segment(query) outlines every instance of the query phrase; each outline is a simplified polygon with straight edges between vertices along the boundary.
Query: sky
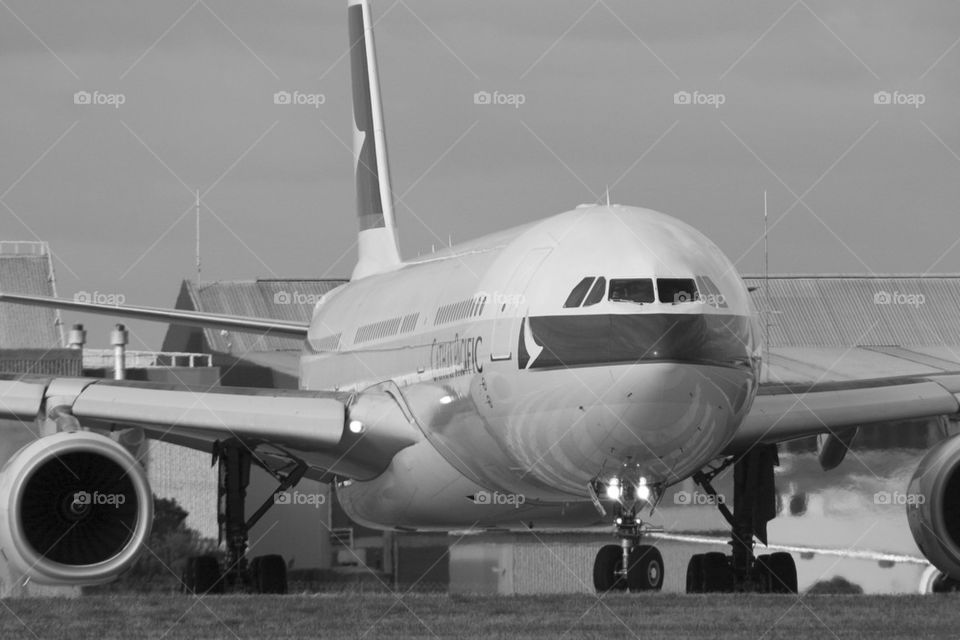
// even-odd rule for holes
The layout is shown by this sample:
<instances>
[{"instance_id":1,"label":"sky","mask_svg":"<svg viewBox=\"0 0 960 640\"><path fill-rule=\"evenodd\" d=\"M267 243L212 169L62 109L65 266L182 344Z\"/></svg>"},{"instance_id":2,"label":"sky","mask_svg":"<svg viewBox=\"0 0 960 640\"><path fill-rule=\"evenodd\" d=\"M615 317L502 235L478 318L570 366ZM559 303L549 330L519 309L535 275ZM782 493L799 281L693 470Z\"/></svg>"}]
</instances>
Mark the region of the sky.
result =
<instances>
[{"instance_id":1,"label":"sky","mask_svg":"<svg viewBox=\"0 0 960 640\"><path fill-rule=\"evenodd\" d=\"M392 173L404 256L408 256L602 200L607 187L616 203L649 207L680 218L707 234L745 274L763 269L763 191L768 191L770 273L960 273L960 83L960 5L954 2L641 2L622 0L377 0L373 6ZM130 304L172 307L183 278L196 278L194 190L200 189L202 280L347 277L354 266L355 238L346 2L217 0L0 1L0 240L47 240L54 256L59 296L96 292ZM164 329L157 324L133 322L131 348L159 349ZM64 321L87 323L92 346L104 346L112 322L65 312ZM305 104L275 104L274 95L284 90Z\"/></svg>"}]
</instances>

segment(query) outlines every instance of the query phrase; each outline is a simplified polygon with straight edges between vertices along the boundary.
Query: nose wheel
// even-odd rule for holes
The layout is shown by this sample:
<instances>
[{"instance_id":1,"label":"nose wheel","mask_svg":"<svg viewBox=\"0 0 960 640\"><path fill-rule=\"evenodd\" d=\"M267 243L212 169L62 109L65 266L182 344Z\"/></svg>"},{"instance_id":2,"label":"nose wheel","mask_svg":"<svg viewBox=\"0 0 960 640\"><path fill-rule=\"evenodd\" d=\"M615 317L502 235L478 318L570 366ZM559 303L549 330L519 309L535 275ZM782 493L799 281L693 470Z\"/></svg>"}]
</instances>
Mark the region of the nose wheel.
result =
<instances>
[{"instance_id":1,"label":"nose wheel","mask_svg":"<svg viewBox=\"0 0 960 640\"><path fill-rule=\"evenodd\" d=\"M594 587L598 593L607 593L612 591L631 592L659 591L663 585L664 565L662 554L655 546L641 543L645 528L638 511L649 505L655 505L662 493L660 487L648 487L642 476L633 481L625 474L621 477L616 477L603 481L597 480L591 486L591 494L598 509L603 515L607 514L598 497L601 492L610 500L614 500L616 534L620 541L619 545L613 544L602 546L595 559L593 574Z\"/></svg>"},{"instance_id":2,"label":"nose wheel","mask_svg":"<svg viewBox=\"0 0 960 640\"><path fill-rule=\"evenodd\" d=\"M651 545L633 545L627 552L627 568L624 572L624 552L621 546L610 544L601 548L596 556L593 575L596 592L625 591L635 592L658 591L662 588L664 570L663 558L659 550Z\"/></svg>"}]
</instances>

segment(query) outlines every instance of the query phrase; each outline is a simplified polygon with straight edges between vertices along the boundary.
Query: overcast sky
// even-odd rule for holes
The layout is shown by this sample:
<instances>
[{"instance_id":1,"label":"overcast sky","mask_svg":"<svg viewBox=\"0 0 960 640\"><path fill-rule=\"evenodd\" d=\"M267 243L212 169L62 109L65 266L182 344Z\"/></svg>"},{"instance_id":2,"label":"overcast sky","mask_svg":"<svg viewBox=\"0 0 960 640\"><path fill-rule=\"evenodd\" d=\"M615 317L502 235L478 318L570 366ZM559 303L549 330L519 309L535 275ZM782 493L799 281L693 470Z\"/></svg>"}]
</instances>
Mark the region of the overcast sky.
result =
<instances>
[{"instance_id":1,"label":"overcast sky","mask_svg":"<svg viewBox=\"0 0 960 640\"><path fill-rule=\"evenodd\" d=\"M405 256L601 200L608 184L617 203L645 206L677 216L707 233L746 274L762 270L762 191L769 190L771 272L960 272L960 5L954 2L724 2L379 0L374 9L393 177ZM345 2L216 0L56 2L0 0L0 240L43 239L52 244L60 296L86 291L123 295L127 303L172 307L181 279L195 277L193 189L204 191L202 215L203 278L344 277L353 269L355 233ZM134 323L134 348L159 347L161 328ZM277 91L323 96L321 105L276 105ZM509 95L504 105L474 104L480 91ZM120 105L74 104L78 90ZM705 104L675 104L675 93L684 91ZM903 104L875 104L878 90Z\"/></svg>"}]
</instances>

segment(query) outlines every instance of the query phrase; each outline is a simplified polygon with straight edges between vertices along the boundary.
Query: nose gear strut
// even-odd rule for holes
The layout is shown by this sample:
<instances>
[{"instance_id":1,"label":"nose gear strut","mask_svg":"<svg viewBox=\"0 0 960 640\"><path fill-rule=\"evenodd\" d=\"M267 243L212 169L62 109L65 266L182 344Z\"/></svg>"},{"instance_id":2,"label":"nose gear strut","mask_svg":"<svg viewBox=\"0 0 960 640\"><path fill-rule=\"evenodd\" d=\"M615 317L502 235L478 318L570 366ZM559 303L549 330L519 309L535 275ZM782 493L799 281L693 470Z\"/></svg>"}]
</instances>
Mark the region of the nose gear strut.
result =
<instances>
[{"instance_id":1,"label":"nose gear strut","mask_svg":"<svg viewBox=\"0 0 960 640\"><path fill-rule=\"evenodd\" d=\"M598 592L618 591L658 591L663 585L663 559L658 549L652 545L640 544L643 537L655 529L642 520L641 511L648 506L653 510L663 494L663 487L656 485L650 486L636 467L625 465L619 474L603 479L599 476L590 483L589 490L592 500L602 515L608 514L602 499L612 502L616 530L615 534L620 540L619 545L610 544L601 548L596 557L594 567L594 586Z\"/></svg>"}]
</instances>

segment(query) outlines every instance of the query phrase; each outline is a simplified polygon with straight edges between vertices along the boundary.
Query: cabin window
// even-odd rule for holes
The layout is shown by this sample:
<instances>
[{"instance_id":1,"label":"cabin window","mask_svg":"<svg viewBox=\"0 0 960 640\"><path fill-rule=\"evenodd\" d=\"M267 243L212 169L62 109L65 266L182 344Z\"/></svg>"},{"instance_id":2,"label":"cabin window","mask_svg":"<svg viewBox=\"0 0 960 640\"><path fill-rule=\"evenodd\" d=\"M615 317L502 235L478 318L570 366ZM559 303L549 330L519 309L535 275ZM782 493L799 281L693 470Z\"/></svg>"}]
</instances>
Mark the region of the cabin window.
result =
<instances>
[{"instance_id":1,"label":"cabin window","mask_svg":"<svg viewBox=\"0 0 960 640\"><path fill-rule=\"evenodd\" d=\"M564 304L564 308L575 308L580 306L591 286L596 277L584 277L573 289Z\"/></svg>"},{"instance_id":2,"label":"cabin window","mask_svg":"<svg viewBox=\"0 0 960 640\"><path fill-rule=\"evenodd\" d=\"M699 298L699 294L694 279L690 278L659 278L657 281L657 288L660 302L668 304L680 304L697 302Z\"/></svg>"},{"instance_id":3,"label":"cabin window","mask_svg":"<svg viewBox=\"0 0 960 640\"><path fill-rule=\"evenodd\" d=\"M655 301L654 287L652 279L612 279L610 283L609 300L616 302L651 303Z\"/></svg>"},{"instance_id":4,"label":"cabin window","mask_svg":"<svg viewBox=\"0 0 960 640\"><path fill-rule=\"evenodd\" d=\"M596 281L585 301L583 306L590 306L598 303L603 299L606 292L606 279L603 277L599 277Z\"/></svg>"}]
</instances>

